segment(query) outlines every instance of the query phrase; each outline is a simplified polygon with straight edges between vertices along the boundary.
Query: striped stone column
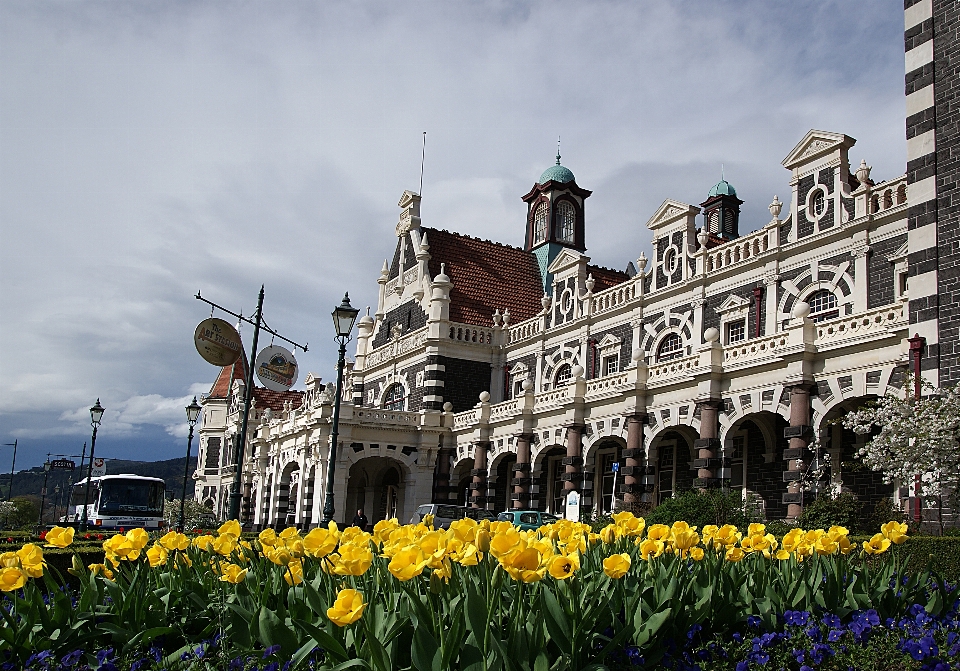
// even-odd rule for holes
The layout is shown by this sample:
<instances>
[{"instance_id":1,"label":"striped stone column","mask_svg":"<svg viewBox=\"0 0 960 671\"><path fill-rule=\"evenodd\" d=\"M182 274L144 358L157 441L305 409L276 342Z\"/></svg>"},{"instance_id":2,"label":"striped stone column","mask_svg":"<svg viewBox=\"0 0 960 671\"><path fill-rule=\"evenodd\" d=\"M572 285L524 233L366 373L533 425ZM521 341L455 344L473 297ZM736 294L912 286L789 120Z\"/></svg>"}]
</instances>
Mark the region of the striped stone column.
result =
<instances>
[{"instance_id":1,"label":"striped stone column","mask_svg":"<svg viewBox=\"0 0 960 671\"><path fill-rule=\"evenodd\" d=\"M646 490L646 486L643 481L645 473L645 455L643 443L643 427L646 422L646 414L626 416L627 430L627 447L623 450L622 455L625 459L625 463L622 469L623 479L623 497L625 510L635 511L635 507L642 501L642 495Z\"/></svg>"},{"instance_id":2,"label":"striped stone column","mask_svg":"<svg viewBox=\"0 0 960 671\"><path fill-rule=\"evenodd\" d=\"M517 445L517 460L513 467L515 477L512 482L513 487L512 504L512 509L527 509L530 505L531 465L531 444L532 436L528 434L522 434L516 437Z\"/></svg>"},{"instance_id":3,"label":"striped stone column","mask_svg":"<svg viewBox=\"0 0 960 671\"><path fill-rule=\"evenodd\" d=\"M938 217L938 159L936 131L938 125L935 80L934 5L945 4L931 0L905 0L905 80L908 202L908 241L909 309L910 331L925 338L926 345L921 364L924 377L935 385L939 385L940 347L939 304L946 297L939 295L938 270L940 266L938 243L938 228L942 229Z\"/></svg>"},{"instance_id":4,"label":"striped stone column","mask_svg":"<svg viewBox=\"0 0 960 671\"><path fill-rule=\"evenodd\" d=\"M487 498L487 478L488 474L487 465L487 453L490 442L479 442L475 444L474 468L471 472L472 478L472 488L470 502L474 508L486 508Z\"/></svg>"}]
</instances>

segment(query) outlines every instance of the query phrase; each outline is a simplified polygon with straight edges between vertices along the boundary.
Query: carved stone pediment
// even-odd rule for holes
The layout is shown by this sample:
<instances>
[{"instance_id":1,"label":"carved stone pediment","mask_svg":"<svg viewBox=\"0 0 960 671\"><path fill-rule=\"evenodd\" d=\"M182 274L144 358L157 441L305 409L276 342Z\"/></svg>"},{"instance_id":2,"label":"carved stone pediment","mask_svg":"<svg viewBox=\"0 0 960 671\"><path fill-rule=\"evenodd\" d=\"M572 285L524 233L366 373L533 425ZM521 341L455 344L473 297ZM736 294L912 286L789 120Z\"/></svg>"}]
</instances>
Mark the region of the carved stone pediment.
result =
<instances>
[{"instance_id":1,"label":"carved stone pediment","mask_svg":"<svg viewBox=\"0 0 960 671\"><path fill-rule=\"evenodd\" d=\"M835 151L838 149L845 150L854 145L857 140L844 134L812 129L808 132L782 162L783 166L789 169L795 168L814 159Z\"/></svg>"},{"instance_id":2,"label":"carved stone pediment","mask_svg":"<svg viewBox=\"0 0 960 671\"><path fill-rule=\"evenodd\" d=\"M750 300L745 298L731 293L717 309L717 312L722 315L727 313L731 313L744 310L748 310L750 305Z\"/></svg>"},{"instance_id":3,"label":"carved stone pediment","mask_svg":"<svg viewBox=\"0 0 960 671\"><path fill-rule=\"evenodd\" d=\"M698 207L677 201L666 199L659 207L646 223L647 228L655 230L673 222L679 221L685 218L694 218L701 212Z\"/></svg>"}]
</instances>

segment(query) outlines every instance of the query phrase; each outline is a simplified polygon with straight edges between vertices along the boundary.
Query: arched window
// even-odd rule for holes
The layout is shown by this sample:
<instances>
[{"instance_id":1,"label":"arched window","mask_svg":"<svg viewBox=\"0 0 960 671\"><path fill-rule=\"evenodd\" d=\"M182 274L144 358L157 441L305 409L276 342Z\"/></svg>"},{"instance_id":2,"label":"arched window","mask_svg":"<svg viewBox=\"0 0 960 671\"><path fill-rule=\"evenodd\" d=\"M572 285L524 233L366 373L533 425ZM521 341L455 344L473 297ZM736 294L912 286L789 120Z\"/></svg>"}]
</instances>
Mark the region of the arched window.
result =
<instances>
[{"instance_id":1,"label":"arched window","mask_svg":"<svg viewBox=\"0 0 960 671\"><path fill-rule=\"evenodd\" d=\"M822 289L811 295L807 300L811 310L810 314L810 318L817 322L835 318L839 316L839 310L837 298L832 291Z\"/></svg>"},{"instance_id":2,"label":"arched window","mask_svg":"<svg viewBox=\"0 0 960 671\"><path fill-rule=\"evenodd\" d=\"M534 214L534 244L542 242L546 239L547 223L549 211L549 207L547 202L540 202L537 207Z\"/></svg>"},{"instance_id":3,"label":"arched window","mask_svg":"<svg viewBox=\"0 0 960 671\"><path fill-rule=\"evenodd\" d=\"M576 214L575 209L572 204L566 201L560 201L557 207L556 234L556 239L561 242L574 243L574 235Z\"/></svg>"},{"instance_id":4,"label":"arched window","mask_svg":"<svg viewBox=\"0 0 960 671\"><path fill-rule=\"evenodd\" d=\"M660 362L666 361L681 357L684 351L682 341L679 335L675 333L669 333L661 342L657 351L657 361Z\"/></svg>"},{"instance_id":5,"label":"arched window","mask_svg":"<svg viewBox=\"0 0 960 671\"><path fill-rule=\"evenodd\" d=\"M389 387L383 398L382 408L388 410L403 411L405 404L405 390L402 384L396 383Z\"/></svg>"},{"instance_id":6,"label":"arched window","mask_svg":"<svg viewBox=\"0 0 960 671\"><path fill-rule=\"evenodd\" d=\"M897 190L897 194L896 201L898 205L906 203L906 184L901 184Z\"/></svg>"},{"instance_id":7,"label":"arched window","mask_svg":"<svg viewBox=\"0 0 960 671\"><path fill-rule=\"evenodd\" d=\"M568 384L571 377L571 366L568 364L562 364L557 370L555 377L555 388L559 388Z\"/></svg>"}]
</instances>

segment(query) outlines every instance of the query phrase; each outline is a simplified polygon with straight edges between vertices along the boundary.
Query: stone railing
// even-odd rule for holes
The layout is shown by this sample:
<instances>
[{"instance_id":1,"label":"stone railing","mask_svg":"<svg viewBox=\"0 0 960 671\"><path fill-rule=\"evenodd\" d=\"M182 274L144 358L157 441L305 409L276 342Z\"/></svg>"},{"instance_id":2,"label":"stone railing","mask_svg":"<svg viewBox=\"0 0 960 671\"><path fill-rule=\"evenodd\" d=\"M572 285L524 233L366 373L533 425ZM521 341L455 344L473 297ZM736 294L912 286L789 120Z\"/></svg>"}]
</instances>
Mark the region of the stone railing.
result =
<instances>
[{"instance_id":1,"label":"stone railing","mask_svg":"<svg viewBox=\"0 0 960 671\"><path fill-rule=\"evenodd\" d=\"M547 406L557 405L558 404L568 397L568 391L566 387L562 387L560 388L546 391L536 394L535 399L535 408L541 408Z\"/></svg>"},{"instance_id":2,"label":"stone railing","mask_svg":"<svg viewBox=\"0 0 960 671\"><path fill-rule=\"evenodd\" d=\"M370 353L366 355L364 362L365 369L373 368L400 355L415 349L421 348L426 340L427 332L427 328L423 328L403 336L399 340L393 339Z\"/></svg>"},{"instance_id":3,"label":"stone railing","mask_svg":"<svg viewBox=\"0 0 960 671\"><path fill-rule=\"evenodd\" d=\"M710 249L705 254L705 272L712 272L753 259L768 251L769 245L769 233L767 229L763 229Z\"/></svg>"},{"instance_id":4,"label":"stone railing","mask_svg":"<svg viewBox=\"0 0 960 671\"><path fill-rule=\"evenodd\" d=\"M614 309L627 303L636 296L636 282L632 281L628 281L620 285L615 286L598 293L593 296L592 301L592 313L597 314Z\"/></svg>"},{"instance_id":5,"label":"stone railing","mask_svg":"<svg viewBox=\"0 0 960 671\"><path fill-rule=\"evenodd\" d=\"M512 418L520 412L523 400L522 398L518 398L494 404L490 406L490 421L497 421L506 418Z\"/></svg>"},{"instance_id":6,"label":"stone railing","mask_svg":"<svg viewBox=\"0 0 960 671\"><path fill-rule=\"evenodd\" d=\"M615 390L625 385L628 380L628 375L625 371L620 373L611 375L600 378L587 381L586 391L585 395L588 397L594 395L601 394L608 391Z\"/></svg>"},{"instance_id":7,"label":"stone railing","mask_svg":"<svg viewBox=\"0 0 960 671\"><path fill-rule=\"evenodd\" d=\"M509 344L521 341L541 333L541 318L539 315L509 327Z\"/></svg>"},{"instance_id":8,"label":"stone railing","mask_svg":"<svg viewBox=\"0 0 960 671\"><path fill-rule=\"evenodd\" d=\"M449 327L448 336L451 340L467 344L486 345L488 346L493 344L493 329L451 322Z\"/></svg>"},{"instance_id":9,"label":"stone railing","mask_svg":"<svg viewBox=\"0 0 960 671\"><path fill-rule=\"evenodd\" d=\"M739 342L728 345L723 348L724 363L731 363L769 356L782 351L788 345L789 339L787 332L781 332L770 336L763 336L746 341Z\"/></svg>"},{"instance_id":10,"label":"stone railing","mask_svg":"<svg viewBox=\"0 0 960 671\"><path fill-rule=\"evenodd\" d=\"M385 410L381 409L359 408L355 412L354 416L361 424L393 425L414 426L418 425L418 420L419 414L415 412Z\"/></svg>"},{"instance_id":11,"label":"stone railing","mask_svg":"<svg viewBox=\"0 0 960 671\"><path fill-rule=\"evenodd\" d=\"M879 213L896 206L907 204L908 193L907 190L907 175L885 182L876 185L871 188L871 194L869 206L869 213L874 214Z\"/></svg>"},{"instance_id":12,"label":"stone railing","mask_svg":"<svg viewBox=\"0 0 960 671\"><path fill-rule=\"evenodd\" d=\"M816 327L816 342L818 346L871 334L878 334L893 328L899 328L906 324L907 316L904 303L886 306L861 313L818 323Z\"/></svg>"},{"instance_id":13,"label":"stone railing","mask_svg":"<svg viewBox=\"0 0 960 671\"><path fill-rule=\"evenodd\" d=\"M679 358L649 366L648 371L648 384L655 383L666 380L687 375L699 366L699 354L695 354L688 356Z\"/></svg>"},{"instance_id":14,"label":"stone railing","mask_svg":"<svg viewBox=\"0 0 960 671\"><path fill-rule=\"evenodd\" d=\"M477 420L477 413L476 409L472 409L454 414L454 424L455 428L462 428L472 426Z\"/></svg>"}]
</instances>

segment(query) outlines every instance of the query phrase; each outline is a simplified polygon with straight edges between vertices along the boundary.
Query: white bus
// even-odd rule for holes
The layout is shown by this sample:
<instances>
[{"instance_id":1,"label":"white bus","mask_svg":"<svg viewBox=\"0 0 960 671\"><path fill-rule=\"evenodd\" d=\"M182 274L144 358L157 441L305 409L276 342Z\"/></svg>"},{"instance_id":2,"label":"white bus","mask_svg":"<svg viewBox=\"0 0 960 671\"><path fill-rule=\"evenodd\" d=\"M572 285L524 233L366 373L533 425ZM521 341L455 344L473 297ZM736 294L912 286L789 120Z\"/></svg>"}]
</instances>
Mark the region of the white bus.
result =
<instances>
[{"instance_id":1,"label":"white bus","mask_svg":"<svg viewBox=\"0 0 960 671\"><path fill-rule=\"evenodd\" d=\"M87 504L87 523L89 528L108 529L128 529L140 527L150 530L163 528L163 510L165 494L165 484L164 479L126 474L97 476L91 479ZM87 486L87 477L74 484L66 522L79 524L82 520L84 499Z\"/></svg>"}]
</instances>

